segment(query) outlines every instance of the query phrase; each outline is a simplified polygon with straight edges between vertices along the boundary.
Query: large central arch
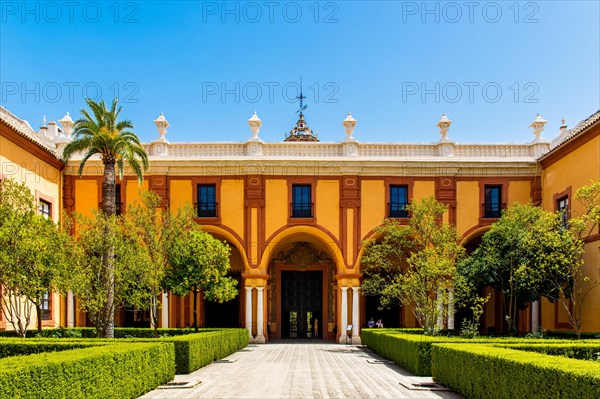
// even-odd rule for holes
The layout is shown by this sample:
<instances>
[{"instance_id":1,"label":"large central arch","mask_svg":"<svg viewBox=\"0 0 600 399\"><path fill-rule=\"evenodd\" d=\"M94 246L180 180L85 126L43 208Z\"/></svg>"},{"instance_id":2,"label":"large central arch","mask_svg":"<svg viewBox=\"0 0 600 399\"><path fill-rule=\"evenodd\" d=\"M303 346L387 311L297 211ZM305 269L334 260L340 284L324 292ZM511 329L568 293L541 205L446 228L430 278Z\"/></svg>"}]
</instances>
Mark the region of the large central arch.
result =
<instances>
[{"instance_id":1,"label":"large central arch","mask_svg":"<svg viewBox=\"0 0 600 399\"><path fill-rule=\"evenodd\" d=\"M270 337L274 339L287 338L314 338L317 330L319 338L335 339L336 301L336 273L340 267L344 268L344 260L336 240L326 232L312 226L296 226L281 231L269 240L261 267L269 276L268 320ZM298 325L296 329L290 327L292 323L290 317L297 321ZM314 319L318 320L316 331L314 327ZM288 307L299 307L291 311Z\"/></svg>"}]
</instances>

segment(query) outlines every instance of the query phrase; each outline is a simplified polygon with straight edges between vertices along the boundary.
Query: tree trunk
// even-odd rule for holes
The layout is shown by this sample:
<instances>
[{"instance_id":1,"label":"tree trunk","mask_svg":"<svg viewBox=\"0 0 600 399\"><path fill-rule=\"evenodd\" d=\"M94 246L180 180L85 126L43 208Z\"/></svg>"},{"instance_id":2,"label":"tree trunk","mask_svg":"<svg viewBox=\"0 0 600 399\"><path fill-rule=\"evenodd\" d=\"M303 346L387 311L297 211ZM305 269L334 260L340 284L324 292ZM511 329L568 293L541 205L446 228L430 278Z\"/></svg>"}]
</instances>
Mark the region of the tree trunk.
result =
<instances>
[{"instance_id":1,"label":"tree trunk","mask_svg":"<svg viewBox=\"0 0 600 399\"><path fill-rule=\"evenodd\" d=\"M195 332L198 332L197 313L197 300L198 290L195 288L194 287L193 294L193 321Z\"/></svg>"},{"instance_id":2,"label":"tree trunk","mask_svg":"<svg viewBox=\"0 0 600 399\"><path fill-rule=\"evenodd\" d=\"M40 336L42 335L42 310L40 305L41 301L41 298L38 298L38 303L35 304L36 311L37 315L37 331Z\"/></svg>"},{"instance_id":3,"label":"tree trunk","mask_svg":"<svg viewBox=\"0 0 600 399\"><path fill-rule=\"evenodd\" d=\"M114 249L109 246L103 259L104 265L107 301L104 311L106 312L104 316L106 323L104 338L114 338L114 311L115 289ZM115 161L113 157L110 159L104 159L104 172L102 188L102 210L105 215L109 217L115 215L116 211L116 207L115 188L116 184L115 167Z\"/></svg>"},{"instance_id":4,"label":"tree trunk","mask_svg":"<svg viewBox=\"0 0 600 399\"><path fill-rule=\"evenodd\" d=\"M115 215L116 211L116 199L115 194L116 188L115 159L104 160L104 170L102 188L102 210L106 216L111 216Z\"/></svg>"},{"instance_id":5,"label":"tree trunk","mask_svg":"<svg viewBox=\"0 0 600 399\"><path fill-rule=\"evenodd\" d=\"M158 311L157 300L157 296L155 293L152 297L152 310L151 314L152 326L154 330L153 336L156 338L158 335L157 331L158 327L158 317L157 313Z\"/></svg>"}]
</instances>

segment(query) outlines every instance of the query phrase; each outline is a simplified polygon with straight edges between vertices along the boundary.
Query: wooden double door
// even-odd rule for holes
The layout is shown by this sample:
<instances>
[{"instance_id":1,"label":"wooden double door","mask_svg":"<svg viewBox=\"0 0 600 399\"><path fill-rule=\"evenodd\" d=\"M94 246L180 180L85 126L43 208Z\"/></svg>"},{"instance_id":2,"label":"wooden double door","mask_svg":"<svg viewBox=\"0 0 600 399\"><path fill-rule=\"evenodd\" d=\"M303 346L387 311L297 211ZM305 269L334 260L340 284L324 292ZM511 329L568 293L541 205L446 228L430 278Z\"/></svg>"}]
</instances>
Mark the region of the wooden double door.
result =
<instances>
[{"instance_id":1,"label":"wooden double door","mask_svg":"<svg viewBox=\"0 0 600 399\"><path fill-rule=\"evenodd\" d=\"M281 296L280 300L281 312L281 337L292 339L311 339L322 338L324 321L322 316L324 307L323 298L323 270L281 270Z\"/></svg>"}]
</instances>

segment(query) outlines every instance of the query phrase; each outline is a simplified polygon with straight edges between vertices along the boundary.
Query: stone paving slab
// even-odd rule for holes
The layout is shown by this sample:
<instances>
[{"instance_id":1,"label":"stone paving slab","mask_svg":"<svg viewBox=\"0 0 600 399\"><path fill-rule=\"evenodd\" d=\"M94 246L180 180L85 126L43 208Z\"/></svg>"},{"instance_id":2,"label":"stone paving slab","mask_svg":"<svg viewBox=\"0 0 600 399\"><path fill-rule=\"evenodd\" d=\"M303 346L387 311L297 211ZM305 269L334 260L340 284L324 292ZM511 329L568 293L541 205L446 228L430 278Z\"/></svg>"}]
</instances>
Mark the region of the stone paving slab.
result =
<instances>
[{"instance_id":1,"label":"stone paving slab","mask_svg":"<svg viewBox=\"0 0 600 399\"><path fill-rule=\"evenodd\" d=\"M400 382L409 387L411 382L427 380L422 377L416 377L394 364L373 362L382 358L366 348L325 342L317 343L302 343L279 341L236 352L225 359L231 359L236 361L214 363L187 375L178 375L174 381L201 380L200 384L188 389L157 389L143 396L144 399L195 398L369 398L430 398L459 399L462 397L452 392L415 390L407 389Z\"/></svg>"}]
</instances>

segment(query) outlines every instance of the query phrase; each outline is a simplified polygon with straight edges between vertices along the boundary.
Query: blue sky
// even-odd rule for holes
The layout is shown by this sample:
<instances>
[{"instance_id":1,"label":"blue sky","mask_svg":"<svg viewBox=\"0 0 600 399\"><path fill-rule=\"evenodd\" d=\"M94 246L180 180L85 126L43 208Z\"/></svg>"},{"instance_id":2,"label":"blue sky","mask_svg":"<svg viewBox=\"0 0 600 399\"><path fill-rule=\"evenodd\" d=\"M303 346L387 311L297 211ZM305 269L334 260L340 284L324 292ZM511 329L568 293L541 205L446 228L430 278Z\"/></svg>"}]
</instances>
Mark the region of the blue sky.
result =
<instances>
[{"instance_id":1,"label":"blue sky","mask_svg":"<svg viewBox=\"0 0 600 399\"><path fill-rule=\"evenodd\" d=\"M528 142L534 138L528 126L538 112L549 121L543 136L548 139L556 137L562 116L570 127L600 108L600 9L598 1L475 2L343 1L171 2L151 1L41 2L4 1L0 3L0 103L38 128L44 115L50 120L59 120L68 110L74 117L84 105L84 97L120 98L124 116L134 122L137 134L146 142L158 137L153 121L162 111L171 124L167 137L171 141L243 141L251 136L246 120L256 111L263 122L260 135L265 141L280 141L296 122L298 104L293 102L301 75L308 108L305 113L308 123L323 141L341 141L345 135L341 123L349 110L358 121L355 137L364 142L434 142L440 138L435 125L444 111L454 121L448 137L460 142Z\"/></svg>"}]
</instances>

